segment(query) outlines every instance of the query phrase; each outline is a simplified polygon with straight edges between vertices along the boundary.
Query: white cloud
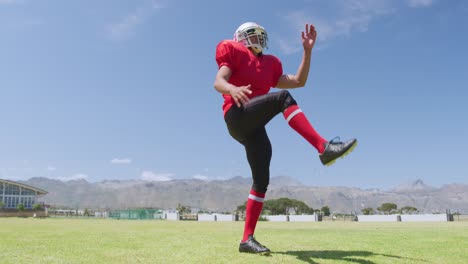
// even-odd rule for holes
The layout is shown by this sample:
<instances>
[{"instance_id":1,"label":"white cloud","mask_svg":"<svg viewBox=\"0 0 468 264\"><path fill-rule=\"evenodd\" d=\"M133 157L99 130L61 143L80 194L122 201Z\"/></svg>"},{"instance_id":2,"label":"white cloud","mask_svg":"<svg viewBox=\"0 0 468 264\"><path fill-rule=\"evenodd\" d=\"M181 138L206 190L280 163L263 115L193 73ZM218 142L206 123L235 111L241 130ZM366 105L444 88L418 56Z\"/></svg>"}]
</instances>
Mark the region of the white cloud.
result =
<instances>
[{"instance_id":1,"label":"white cloud","mask_svg":"<svg viewBox=\"0 0 468 264\"><path fill-rule=\"evenodd\" d=\"M143 6L138 7L132 12L126 15L121 21L114 23L110 24L106 29L109 37L114 40L122 40L126 39L132 35L133 35L138 26L143 23L153 15L155 10L162 8L160 4L155 1L151 1L148 5L148 3Z\"/></svg>"},{"instance_id":2,"label":"white cloud","mask_svg":"<svg viewBox=\"0 0 468 264\"><path fill-rule=\"evenodd\" d=\"M120 158L115 158L110 161L111 164L129 164L133 161L132 160L128 158L118 159Z\"/></svg>"},{"instance_id":3,"label":"white cloud","mask_svg":"<svg viewBox=\"0 0 468 264\"><path fill-rule=\"evenodd\" d=\"M170 173L155 173L151 171L143 171L143 172L140 178L143 180L148 181L169 181L173 179L174 174Z\"/></svg>"},{"instance_id":4,"label":"white cloud","mask_svg":"<svg viewBox=\"0 0 468 264\"><path fill-rule=\"evenodd\" d=\"M288 39L280 38L278 38L277 41L278 46L281 51L286 54L292 54L297 52L301 50L303 48L299 45L296 44L298 43L293 42Z\"/></svg>"},{"instance_id":5,"label":"white cloud","mask_svg":"<svg viewBox=\"0 0 468 264\"><path fill-rule=\"evenodd\" d=\"M89 178L88 175L79 173L74 175L66 177L67 176L61 177L55 177L51 179L57 179L63 181L81 180L87 180Z\"/></svg>"},{"instance_id":6,"label":"white cloud","mask_svg":"<svg viewBox=\"0 0 468 264\"><path fill-rule=\"evenodd\" d=\"M48 166L47 169L49 171L55 171L58 169L56 167L52 166Z\"/></svg>"},{"instance_id":7,"label":"white cloud","mask_svg":"<svg viewBox=\"0 0 468 264\"><path fill-rule=\"evenodd\" d=\"M206 181L210 180L209 179L208 177L203 175L197 174L198 175L193 175L192 178L195 179Z\"/></svg>"},{"instance_id":8,"label":"white cloud","mask_svg":"<svg viewBox=\"0 0 468 264\"><path fill-rule=\"evenodd\" d=\"M306 23L310 23L315 25L318 35L318 43L320 43L340 37L349 37L355 32L366 32L372 21L381 16L395 12L395 8L391 6L392 2L388 0L358 0L342 1L337 0L330 1L316 9L296 11L289 12L282 17L289 26L289 30L295 35L285 35L277 40L279 47L284 53L289 54L294 53L302 49L300 42L300 32L303 31Z\"/></svg>"},{"instance_id":9,"label":"white cloud","mask_svg":"<svg viewBox=\"0 0 468 264\"><path fill-rule=\"evenodd\" d=\"M408 5L413 8L426 7L428 7L434 4L434 0L408 0Z\"/></svg>"}]
</instances>

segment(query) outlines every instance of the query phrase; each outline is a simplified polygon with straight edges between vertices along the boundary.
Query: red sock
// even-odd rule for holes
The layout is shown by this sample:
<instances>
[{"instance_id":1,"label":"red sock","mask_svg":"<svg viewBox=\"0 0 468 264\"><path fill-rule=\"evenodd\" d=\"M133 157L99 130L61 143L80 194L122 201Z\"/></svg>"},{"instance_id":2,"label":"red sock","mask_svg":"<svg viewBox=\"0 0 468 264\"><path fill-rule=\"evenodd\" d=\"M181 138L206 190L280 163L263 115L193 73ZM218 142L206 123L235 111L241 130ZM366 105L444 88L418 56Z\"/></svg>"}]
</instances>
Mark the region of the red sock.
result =
<instances>
[{"instance_id":1,"label":"red sock","mask_svg":"<svg viewBox=\"0 0 468 264\"><path fill-rule=\"evenodd\" d=\"M310 123L305 115L300 108L296 105L292 105L284 110L283 114L289 125L304 138L311 144L316 148L319 153L323 153L324 149L324 144L328 141L321 137L315 130Z\"/></svg>"},{"instance_id":2,"label":"red sock","mask_svg":"<svg viewBox=\"0 0 468 264\"><path fill-rule=\"evenodd\" d=\"M263 202L265 195L265 193L261 193L257 192L252 189L250 192L247 202L246 209L246 215L244 231L242 242L246 241L247 240L249 235L253 235L254 233L257 222L263 207Z\"/></svg>"}]
</instances>

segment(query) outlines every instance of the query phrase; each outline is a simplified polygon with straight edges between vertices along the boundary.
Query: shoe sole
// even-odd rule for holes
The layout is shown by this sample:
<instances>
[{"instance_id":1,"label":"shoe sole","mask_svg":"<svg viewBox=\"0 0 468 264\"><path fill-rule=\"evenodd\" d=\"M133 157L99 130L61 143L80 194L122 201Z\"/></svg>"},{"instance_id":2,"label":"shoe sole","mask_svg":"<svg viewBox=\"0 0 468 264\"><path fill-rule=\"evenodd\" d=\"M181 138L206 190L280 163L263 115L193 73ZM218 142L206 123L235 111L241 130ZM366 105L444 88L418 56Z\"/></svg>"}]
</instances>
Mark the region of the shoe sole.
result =
<instances>
[{"instance_id":1,"label":"shoe sole","mask_svg":"<svg viewBox=\"0 0 468 264\"><path fill-rule=\"evenodd\" d=\"M354 144L344 153L339 157L335 158L337 159L332 160L326 164L323 165L327 166L330 166L334 164L338 158L343 158L353 151L357 145L358 143L357 139Z\"/></svg>"},{"instance_id":2,"label":"shoe sole","mask_svg":"<svg viewBox=\"0 0 468 264\"><path fill-rule=\"evenodd\" d=\"M264 256L270 256L271 254L271 252L256 252L244 251L240 251L238 252L243 253L254 254Z\"/></svg>"}]
</instances>

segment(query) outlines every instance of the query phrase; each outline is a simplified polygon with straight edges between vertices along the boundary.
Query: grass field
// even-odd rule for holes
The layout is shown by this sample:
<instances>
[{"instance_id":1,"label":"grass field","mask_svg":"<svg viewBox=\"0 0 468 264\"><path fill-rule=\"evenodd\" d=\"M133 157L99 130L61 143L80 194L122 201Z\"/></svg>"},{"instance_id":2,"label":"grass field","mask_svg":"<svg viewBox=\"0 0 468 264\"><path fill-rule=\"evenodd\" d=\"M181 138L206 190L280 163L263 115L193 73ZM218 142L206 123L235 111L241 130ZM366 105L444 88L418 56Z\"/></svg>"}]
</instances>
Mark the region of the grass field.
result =
<instances>
[{"instance_id":1,"label":"grass field","mask_svg":"<svg viewBox=\"0 0 468 264\"><path fill-rule=\"evenodd\" d=\"M420 223L374 223L340 222L299 223L287 222L258 222L256 238L272 250L272 256L259 256L237 252L244 222L140 221L97 219L56 219L2 218L0 222L0 263L199 263L339 263L468 263L468 222Z\"/></svg>"}]
</instances>

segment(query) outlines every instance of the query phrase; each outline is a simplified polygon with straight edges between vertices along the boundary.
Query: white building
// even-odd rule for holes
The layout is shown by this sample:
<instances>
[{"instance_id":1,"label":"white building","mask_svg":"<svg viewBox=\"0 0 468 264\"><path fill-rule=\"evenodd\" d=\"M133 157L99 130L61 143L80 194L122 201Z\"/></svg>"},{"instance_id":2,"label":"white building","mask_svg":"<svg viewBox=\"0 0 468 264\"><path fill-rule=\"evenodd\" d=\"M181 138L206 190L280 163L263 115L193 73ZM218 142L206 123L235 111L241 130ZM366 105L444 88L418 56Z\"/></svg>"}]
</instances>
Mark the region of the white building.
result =
<instances>
[{"instance_id":1,"label":"white building","mask_svg":"<svg viewBox=\"0 0 468 264\"><path fill-rule=\"evenodd\" d=\"M23 184L7 180L0 179L0 202L2 202L4 208L9 209L17 208L18 204L23 204L26 209L32 209L33 205L37 203L37 198L47 194L46 191L30 186Z\"/></svg>"}]
</instances>

